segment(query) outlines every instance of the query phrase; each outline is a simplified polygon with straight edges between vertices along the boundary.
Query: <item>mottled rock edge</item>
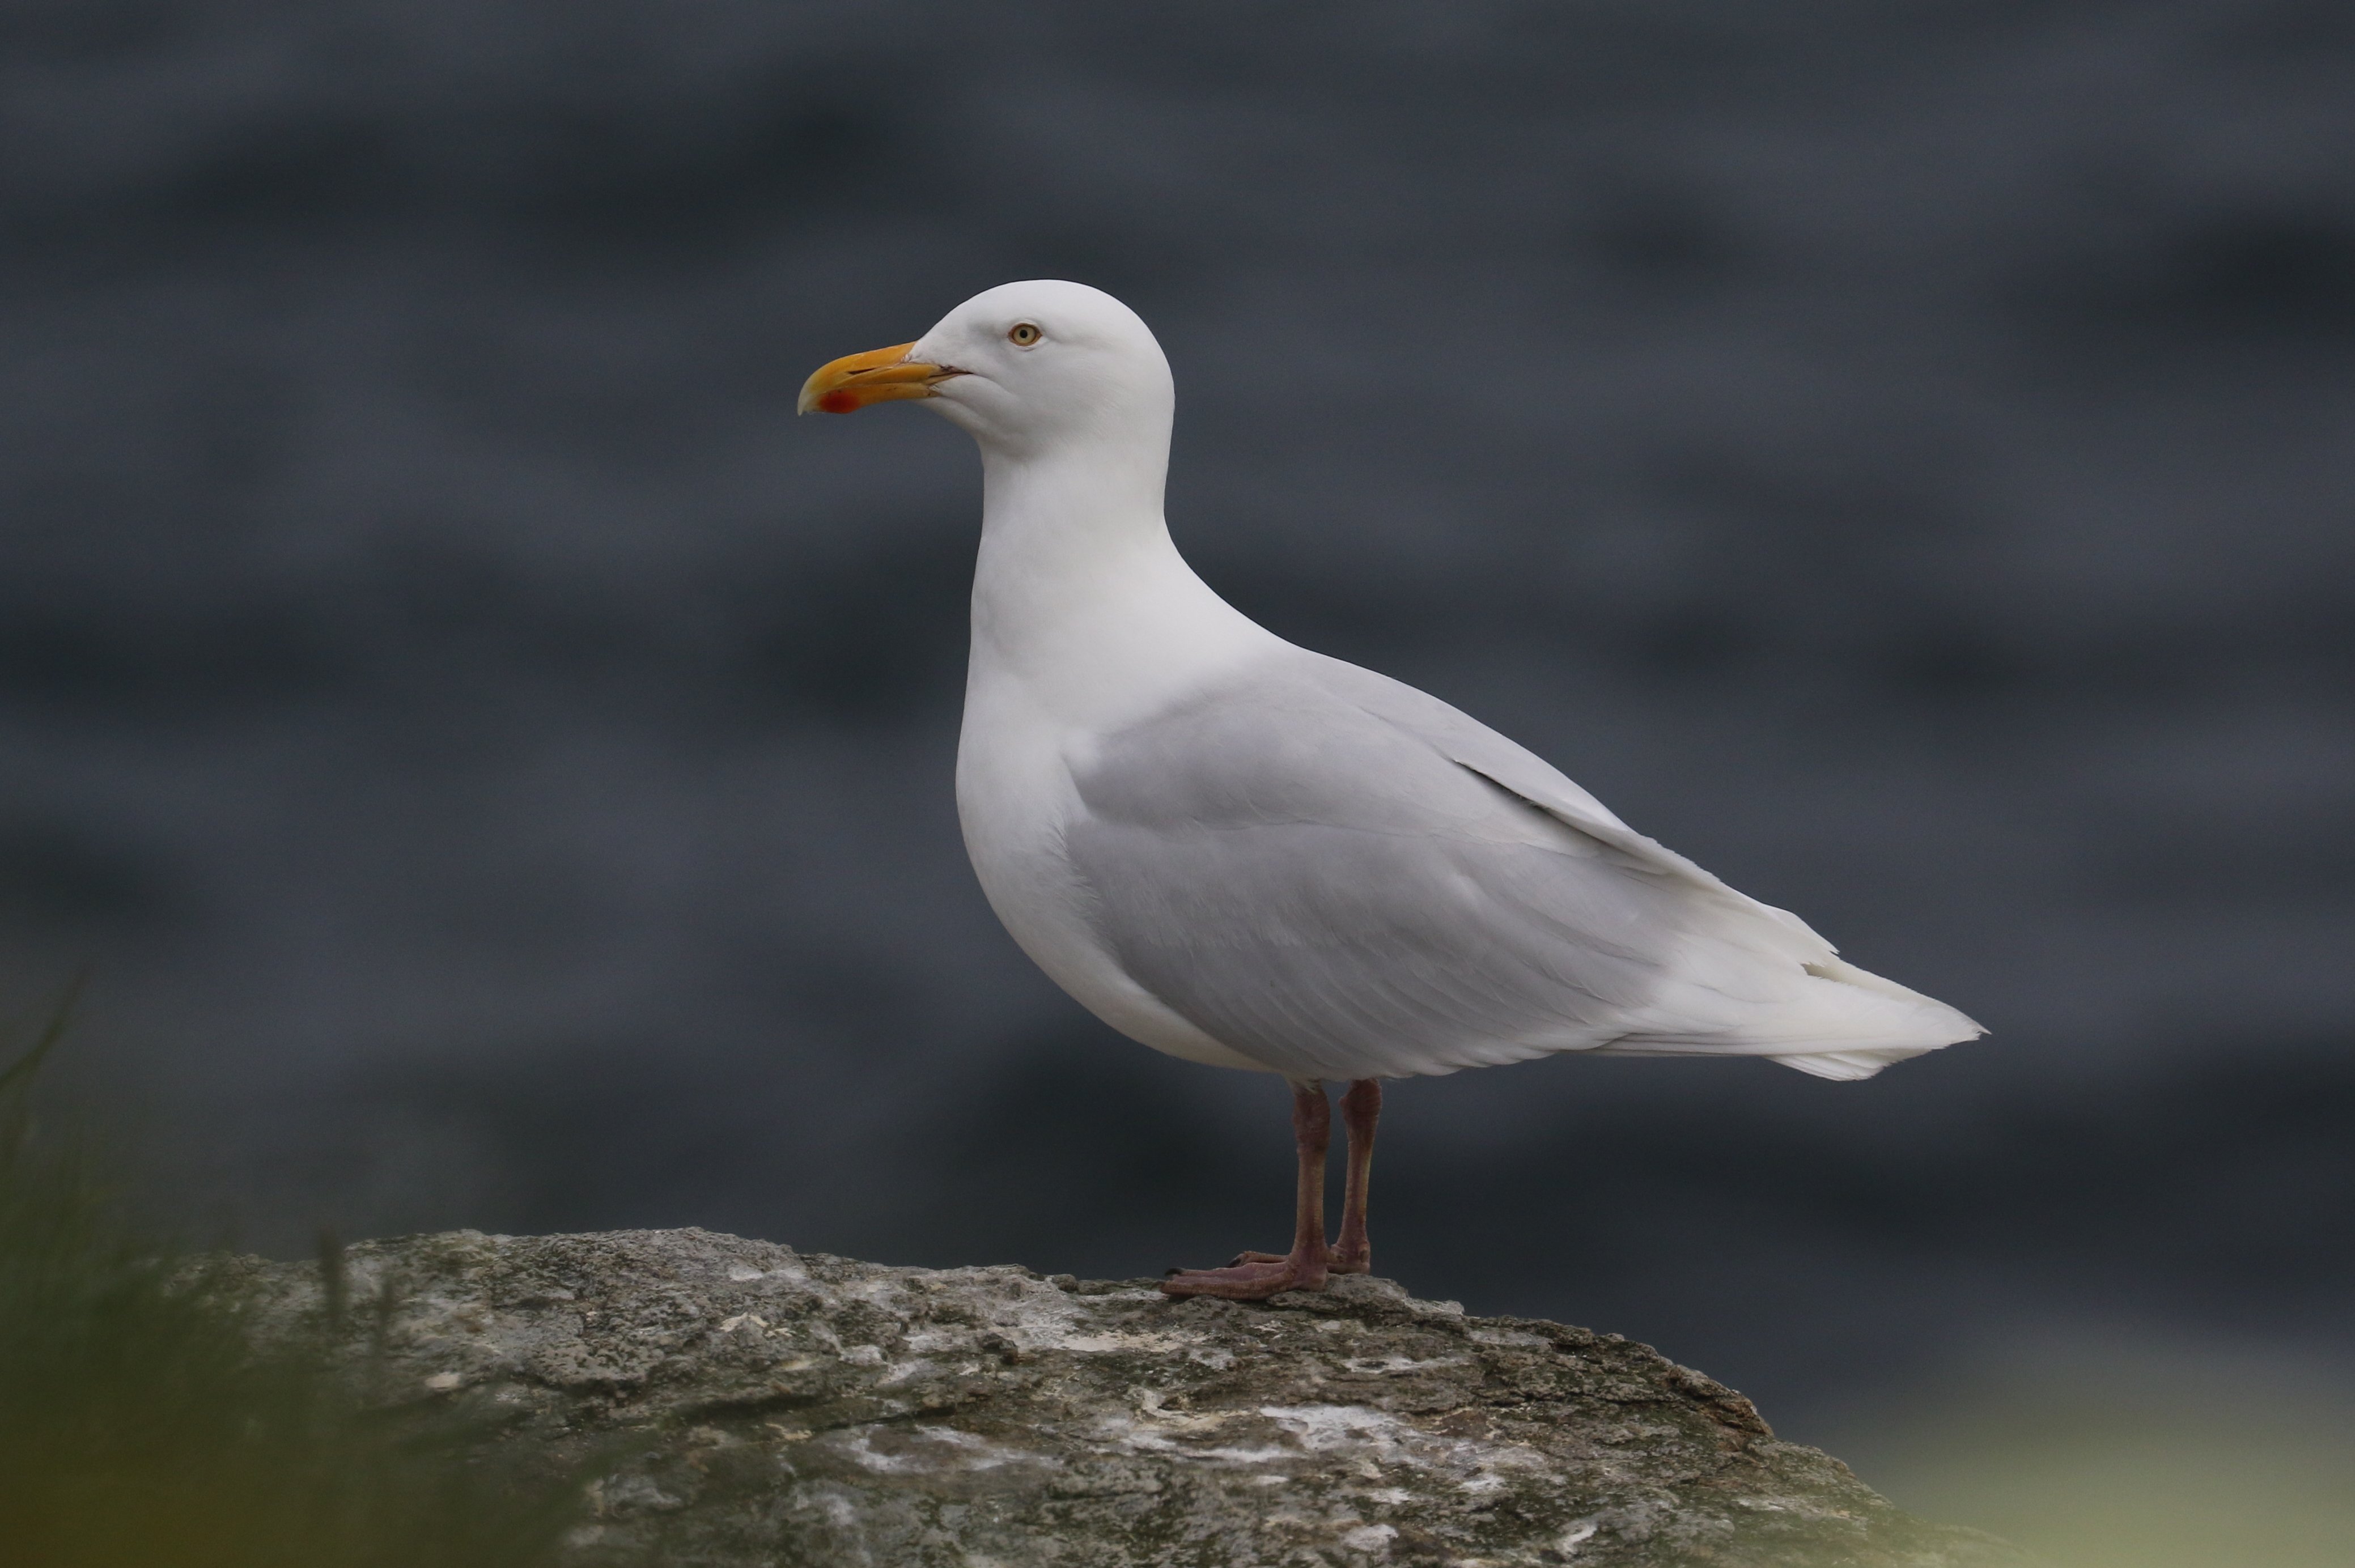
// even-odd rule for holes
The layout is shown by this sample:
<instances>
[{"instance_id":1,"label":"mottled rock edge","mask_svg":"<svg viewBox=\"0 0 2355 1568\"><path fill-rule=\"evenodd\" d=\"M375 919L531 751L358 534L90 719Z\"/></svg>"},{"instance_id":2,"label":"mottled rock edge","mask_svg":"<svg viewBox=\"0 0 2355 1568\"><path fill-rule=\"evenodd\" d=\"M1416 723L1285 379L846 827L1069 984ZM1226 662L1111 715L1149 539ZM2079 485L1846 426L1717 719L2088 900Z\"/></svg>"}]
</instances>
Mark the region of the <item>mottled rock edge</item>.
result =
<instances>
[{"instance_id":1,"label":"mottled rock edge","mask_svg":"<svg viewBox=\"0 0 2355 1568\"><path fill-rule=\"evenodd\" d=\"M385 1401L450 1401L485 1418L485 1442L531 1445L550 1463L591 1465L593 1518L568 1543L577 1564L872 1564L879 1568L1260 1568L1263 1565L1782 1564L1974 1568L2024 1561L1992 1537L1912 1520L1822 1452L1777 1440L1742 1396L1630 1340L1543 1321L1476 1317L1362 1275L1263 1304L1167 1300L1148 1282L1082 1282L1008 1265L943 1270L886 1267L694 1230L518 1238L464 1232L369 1243L348 1250L336 1322L319 1264L243 1263L270 1334L325 1336Z\"/></svg>"}]
</instances>

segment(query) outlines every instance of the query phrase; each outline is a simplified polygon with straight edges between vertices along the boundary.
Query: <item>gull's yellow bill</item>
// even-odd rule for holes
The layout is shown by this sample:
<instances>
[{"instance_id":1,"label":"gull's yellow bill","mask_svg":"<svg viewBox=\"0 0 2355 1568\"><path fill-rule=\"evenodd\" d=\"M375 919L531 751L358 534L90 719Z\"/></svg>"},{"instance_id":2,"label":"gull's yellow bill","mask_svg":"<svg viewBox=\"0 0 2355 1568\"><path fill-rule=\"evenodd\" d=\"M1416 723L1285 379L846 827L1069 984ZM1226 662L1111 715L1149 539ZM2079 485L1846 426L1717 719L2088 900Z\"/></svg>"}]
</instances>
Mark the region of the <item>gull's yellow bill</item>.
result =
<instances>
[{"instance_id":1,"label":"gull's yellow bill","mask_svg":"<svg viewBox=\"0 0 2355 1568\"><path fill-rule=\"evenodd\" d=\"M907 357L915 345L911 343L847 356L819 368L804 384L797 404L797 412L848 413L879 401L928 398L938 382L962 373L954 368Z\"/></svg>"}]
</instances>

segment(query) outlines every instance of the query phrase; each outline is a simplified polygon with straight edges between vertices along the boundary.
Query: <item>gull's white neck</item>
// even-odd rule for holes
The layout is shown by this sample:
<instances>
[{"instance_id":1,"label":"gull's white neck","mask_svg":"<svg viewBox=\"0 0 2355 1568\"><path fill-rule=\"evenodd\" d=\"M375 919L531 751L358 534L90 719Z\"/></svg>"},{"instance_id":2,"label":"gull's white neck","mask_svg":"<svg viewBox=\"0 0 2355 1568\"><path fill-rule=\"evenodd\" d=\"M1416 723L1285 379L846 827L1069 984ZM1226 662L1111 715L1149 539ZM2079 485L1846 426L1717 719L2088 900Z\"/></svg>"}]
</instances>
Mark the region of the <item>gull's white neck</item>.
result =
<instances>
[{"instance_id":1,"label":"gull's white neck","mask_svg":"<svg viewBox=\"0 0 2355 1568\"><path fill-rule=\"evenodd\" d=\"M1161 507L1167 451L1166 434L1157 442L1092 443L1017 455L985 448L984 521L973 595L968 702L1015 699L1060 728L1098 734L1150 713L1277 641L1217 596L1182 560L1169 534Z\"/></svg>"}]
</instances>

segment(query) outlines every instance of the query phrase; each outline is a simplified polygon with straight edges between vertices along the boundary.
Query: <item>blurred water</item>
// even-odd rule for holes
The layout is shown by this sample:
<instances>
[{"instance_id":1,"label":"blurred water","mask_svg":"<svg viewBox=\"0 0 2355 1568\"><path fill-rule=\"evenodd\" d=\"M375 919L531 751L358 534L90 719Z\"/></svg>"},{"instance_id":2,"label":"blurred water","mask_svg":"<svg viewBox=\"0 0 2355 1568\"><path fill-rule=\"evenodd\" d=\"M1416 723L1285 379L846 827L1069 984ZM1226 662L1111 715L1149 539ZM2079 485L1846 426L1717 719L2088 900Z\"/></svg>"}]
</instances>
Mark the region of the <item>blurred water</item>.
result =
<instances>
[{"instance_id":1,"label":"blurred water","mask_svg":"<svg viewBox=\"0 0 2355 1568\"><path fill-rule=\"evenodd\" d=\"M0 978L22 998L94 962L85 1070L144 1104L174 1191L260 1246L299 1249L312 1232L705 1223L876 1258L1129 1274L1216 1259L1283 1231L1289 1157L1280 1089L1150 1056L1078 1014L998 933L965 869L949 795L977 471L964 438L915 410L794 424L792 393L820 360L913 336L969 293L1015 276L1072 276L1114 290L1156 325L1180 378L1172 523L1211 582L1281 633L1432 688L1548 754L1634 823L1996 1032L1857 1087L1746 1065L1559 1061L1401 1087L1384 1136L1379 1264L1422 1292L1627 1331L1754 1393L1786 1432L1874 1444L1861 1414L2062 1324L2344 1369L2355 1211L2350 567L2355 565L2355 14L2324 4L1613 4L1359 7L413 4L22 0L0 17Z\"/></svg>"}]
</instances>

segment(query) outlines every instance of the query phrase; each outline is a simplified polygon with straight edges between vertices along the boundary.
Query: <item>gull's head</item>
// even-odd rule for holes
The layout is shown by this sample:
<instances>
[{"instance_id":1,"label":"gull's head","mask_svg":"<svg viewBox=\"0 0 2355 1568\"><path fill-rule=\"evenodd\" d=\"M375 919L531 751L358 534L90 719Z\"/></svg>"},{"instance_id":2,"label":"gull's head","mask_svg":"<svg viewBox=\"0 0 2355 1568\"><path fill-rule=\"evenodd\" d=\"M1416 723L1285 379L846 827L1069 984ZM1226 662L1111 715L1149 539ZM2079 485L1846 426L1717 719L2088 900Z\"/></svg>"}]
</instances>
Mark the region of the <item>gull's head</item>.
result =
<instances>
[{"instance_id":1,"label":"gull's head","mask_svg":"<svg viewBox=\"0 0 2355 1568\"><path fill-rule=\"evenodd\" d=\"M1174 396L1169 368L1156 338L1135 313L1102 291L1069 282L1033 281L1004 284L966 300L913 343L844 357L819 368L801 389L799 411L851 412L878 401L921 399L970 432L986 448L1021 456L1077 442L1167 442Z\"/></svg>"}]
</instances>

